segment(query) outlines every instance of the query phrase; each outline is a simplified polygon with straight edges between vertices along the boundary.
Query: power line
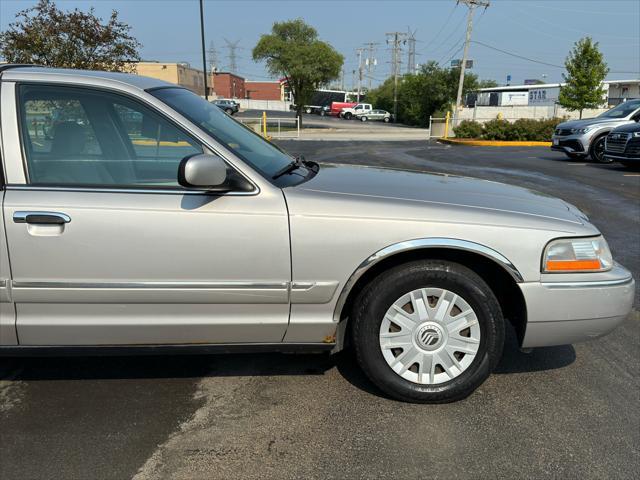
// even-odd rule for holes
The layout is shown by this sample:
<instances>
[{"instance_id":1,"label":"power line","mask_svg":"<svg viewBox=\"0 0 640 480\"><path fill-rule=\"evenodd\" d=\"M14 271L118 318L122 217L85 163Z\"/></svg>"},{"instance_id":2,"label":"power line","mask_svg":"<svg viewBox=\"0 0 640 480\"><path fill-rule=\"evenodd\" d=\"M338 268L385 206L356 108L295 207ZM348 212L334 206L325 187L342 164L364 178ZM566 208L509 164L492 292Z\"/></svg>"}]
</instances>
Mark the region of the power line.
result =
<instances>
[{"instance_id":1,"label":"power line","mask_svg":"<svg viewBox=\"0 0 640 480\"><path fill-rule=\"evenodd\" d=\"M451 10L446 20L442 25L440 29L436 34L427 44L422 51L426 51L435 41L443 31L446 27L451 19L458 5L457 3L456 3Z\"/></svg>"},{"instance_id":2,"label":"power line","mask_svg":"<svg viewBox=\"0 0 640 480\"><path fill-rule=\"evenodd\" d=\"M479 41L471 40L471 43L477 44L489 49L494 50L507 55L534 63L552 67L556 68L565 69L565 66L563 65L554 64L534 59L512 52L507 51ZM636 71L611 71L608 73L627 74L636 74L640 72Z\"/></svg>"},{"instance_id":3,"label":"power line","mask_svg":"<svg viewBox=\"0 0 640 480\"><path fill-rule=\"evenodd\" d=\"M443 45L447 44L454 35L459 32L460 28L464 24L465 18L466 17L462 17L458 23L446 38L441 42L434 48L431 50L436 51L438 51Z\"/></svg>"}]
</instances>

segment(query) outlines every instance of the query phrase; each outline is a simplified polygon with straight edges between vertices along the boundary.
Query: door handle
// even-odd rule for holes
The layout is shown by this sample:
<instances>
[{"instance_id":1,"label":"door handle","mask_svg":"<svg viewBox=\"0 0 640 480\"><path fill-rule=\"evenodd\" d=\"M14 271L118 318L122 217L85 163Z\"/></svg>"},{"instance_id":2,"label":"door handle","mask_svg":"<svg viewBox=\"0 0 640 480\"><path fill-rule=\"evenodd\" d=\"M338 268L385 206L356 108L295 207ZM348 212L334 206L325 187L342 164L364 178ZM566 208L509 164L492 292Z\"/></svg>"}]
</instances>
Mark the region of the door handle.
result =
<instances>
[{"instance_id":1,"label":"door handle","mask_svg":"<svg viewBox=\"0 0 640 480\"><path fill-rule=\"evenodd\" d=\"M71 218L66 214L58 212L34 211L16 211L13 215L13 219L14 223L19 223L53 225L62 225L71 221Z\"/></svg>"}]
</instances>

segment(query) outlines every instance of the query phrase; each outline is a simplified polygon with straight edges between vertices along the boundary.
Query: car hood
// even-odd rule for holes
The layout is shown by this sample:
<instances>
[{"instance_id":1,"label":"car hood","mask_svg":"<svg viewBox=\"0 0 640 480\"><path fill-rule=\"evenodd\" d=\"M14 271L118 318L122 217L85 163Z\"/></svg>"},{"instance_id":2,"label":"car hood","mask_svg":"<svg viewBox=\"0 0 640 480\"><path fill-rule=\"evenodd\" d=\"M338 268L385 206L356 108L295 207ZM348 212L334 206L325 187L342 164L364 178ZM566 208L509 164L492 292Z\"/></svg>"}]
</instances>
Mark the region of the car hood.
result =
<instances>
[{"instance_id":1,"label":"car hood","mask_svg":"<svg viewBox=\"0 0 640 480\"><path fill-rule=\"evenodd\" d=\"M618 123L626 121L624 118L616 118L596 117L592 118L577 120L573 120L565 122L559 124L556 128L570 129L573 128L584 128L589 126L610 123Z\"/></svg>"},{"instance_id":2,"label":"car hood","mask_svg":"<svg viewBox=\"0 0 640 480\"><path fill-rule=\"evenodd\" d=\"M491 181L438 173L426 173L373 167L338 165L322 165L318 174L310 180L293 188L298 191L312 192L335 197L340 197L344 200L369 200L376 203L381 201L416 206L421 203L436 208L448 209L459 207L474 214L478 213L492 216L504 214L511 217L515 214L529 216L538 220L546 219L575 224L582 224L586 217L575 207L561 200L535 191Z\"/></svg>"},{"instance_id":3,"label":"car hood","mask_svg":"<svg viewBox=\"0 0 640 480\"><path fill-rule=\"evenodd\" d=\"M626 133L640 132L640 123L636 122L631 123L623 125L618 127L613 130L615 132L628 132Z\"/></svg>"}]
</instances>

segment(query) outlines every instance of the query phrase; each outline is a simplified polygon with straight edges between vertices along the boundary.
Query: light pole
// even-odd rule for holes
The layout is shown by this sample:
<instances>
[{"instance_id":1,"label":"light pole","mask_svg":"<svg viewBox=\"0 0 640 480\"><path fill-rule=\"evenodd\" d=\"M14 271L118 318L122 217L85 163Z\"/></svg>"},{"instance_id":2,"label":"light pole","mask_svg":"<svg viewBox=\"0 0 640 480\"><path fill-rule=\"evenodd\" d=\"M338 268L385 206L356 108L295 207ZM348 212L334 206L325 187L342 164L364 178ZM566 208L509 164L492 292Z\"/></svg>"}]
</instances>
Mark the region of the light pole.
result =
<instances>
[{"instance_id":1,"label":"light pole","mask_svg":"<svg viewBox=\"0 0 640 480\"><path fill-rule=\"evenodd\" d=\"M208 102L208 100L207 72L206 54L205 47L204 22L203 5L203 0L199 0L200 14L201 39L202 56L203 64L203 68L204 90L205 98Z\"/></svg>"}]
</instances>

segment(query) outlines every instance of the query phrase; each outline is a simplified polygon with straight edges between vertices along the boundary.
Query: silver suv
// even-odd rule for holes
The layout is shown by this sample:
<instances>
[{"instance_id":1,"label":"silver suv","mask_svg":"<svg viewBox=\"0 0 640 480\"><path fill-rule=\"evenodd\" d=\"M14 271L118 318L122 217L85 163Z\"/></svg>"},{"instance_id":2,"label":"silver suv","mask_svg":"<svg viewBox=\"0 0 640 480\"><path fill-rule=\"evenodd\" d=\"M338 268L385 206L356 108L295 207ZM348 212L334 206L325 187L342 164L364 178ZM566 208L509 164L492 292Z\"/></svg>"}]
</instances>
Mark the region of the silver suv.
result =
<instances>
[{"instance_id":1,"label":"silver suv","mask_svg":"<svg viewBox=\"0 0 640 480\"><path fill-rule=\"evenodd\" d=\"M350 344L361 366L374 383L394 398L416 402L446 402L466 397L484 381L501 358L507 321L512 323L524 348L573 343L605 335L625 319L633 303L635 283L629 271L614 262L604 237L582 212L561 200L509 185L463 177L331 164L323 165L292 157L187 89L149 78L115 73L0 66L0 206L0 354L27 355L37 352L192 351L337 351Z\"/></svg>"},{"instance_id":2,"label":"silver suv","mask_svg":"<svg viewBox=\"0 0 640 480\"><path fill-rule=\"evenodd\" d=\"M569 158L584 158L590 155L593 160L605 163L611 161L604 155L606 135L618 126L640 120L640 100L629 100L594 118L568 121L562 123L557 126L552 137L552 150L564 152Z\"/></svg>"}]
</instances>

